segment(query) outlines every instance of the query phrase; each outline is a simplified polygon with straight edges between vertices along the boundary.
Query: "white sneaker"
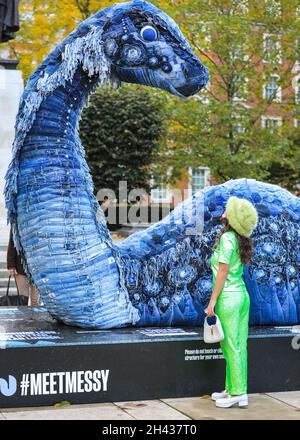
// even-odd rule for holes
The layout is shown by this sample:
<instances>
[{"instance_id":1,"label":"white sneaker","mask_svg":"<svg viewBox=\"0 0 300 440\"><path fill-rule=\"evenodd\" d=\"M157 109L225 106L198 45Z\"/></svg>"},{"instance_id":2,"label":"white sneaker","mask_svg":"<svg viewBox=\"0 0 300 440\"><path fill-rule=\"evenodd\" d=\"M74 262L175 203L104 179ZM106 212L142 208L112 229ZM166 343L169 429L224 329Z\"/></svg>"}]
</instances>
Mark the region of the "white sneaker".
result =
<instances>
[{"instance_id":1,"label":"white sneaker","mask_svg":"<svg viewBox=\"0 0 300 440\"><path fill-rule=\"evenodd\" d=\"M228 396L228 392L225 390L221 392L215 392L211 395L211 399L215 401L219 399L220 399L224 398Z\"/></svg>"},{"instance_id":2,"label":"white sneaker","mask_svg":"<svg viewBox=\"0 0 300 440\"><path fill-rule=\"evenodd\" d=\"M236 396L232 396L228 395L227 397L219 399L216 402L216 406L219 407L224 408L228 408L238 403L239 407L244 407L248 406L248 398L247 394L243 394L243 395Z\"/></svg>"}]
</instances>

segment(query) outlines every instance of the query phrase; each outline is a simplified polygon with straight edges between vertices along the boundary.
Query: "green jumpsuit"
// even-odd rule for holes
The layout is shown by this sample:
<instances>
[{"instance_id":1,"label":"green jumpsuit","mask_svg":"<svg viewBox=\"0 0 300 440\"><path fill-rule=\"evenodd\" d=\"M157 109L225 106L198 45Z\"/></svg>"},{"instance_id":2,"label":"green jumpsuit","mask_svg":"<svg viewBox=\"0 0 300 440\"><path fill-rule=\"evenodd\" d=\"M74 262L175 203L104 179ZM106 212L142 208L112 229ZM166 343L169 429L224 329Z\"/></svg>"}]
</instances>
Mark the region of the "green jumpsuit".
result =
<instances>
[{"instance_id":1,"label":"green jumpsuit","mask_svg":"<svg viewBox=\"0 0 300 440\"><path fill-rule=\"evenodd\" d=\"M221 322L224 334L224 340L220 342L221 347L226 363L226 380L225 387L230 395L238 395L247 393L247 346L250 299L244 282L242 278L243 270L243 266L238 251L239 247L237 237L233 230L229 230L222 235L219 243L212 255L210 261L213 274L213 289L214 287L219 266L219 262L230 264L229 272L222 290L218 298L214 309Z\"/></svg>"}]
</instances>

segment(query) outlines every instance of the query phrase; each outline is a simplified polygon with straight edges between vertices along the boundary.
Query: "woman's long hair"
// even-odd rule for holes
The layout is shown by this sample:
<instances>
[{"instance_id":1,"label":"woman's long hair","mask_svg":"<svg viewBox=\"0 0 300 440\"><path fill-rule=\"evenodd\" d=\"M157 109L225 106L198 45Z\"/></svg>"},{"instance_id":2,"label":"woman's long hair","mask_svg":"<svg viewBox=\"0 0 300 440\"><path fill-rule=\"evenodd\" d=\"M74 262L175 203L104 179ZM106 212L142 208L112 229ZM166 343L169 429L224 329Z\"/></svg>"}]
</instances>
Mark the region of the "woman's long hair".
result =
<instances>
[{"instance_id":1,"label":"woman's long hair","mask_svg":"<svg viewBox=\"0 0 300 440\"><path fill-rule=\"evenodd\" d=\"M239 246L239 252L242 263L245 264L249 262L252 256L253 252L253 243L252 239L241 235L233 228L231 226L226 218L226 223L217 236L214 244L213 249L216 249L219 243L221 236L226 232L230 230L234 231L237 237Z\"/></svg>"}]
</instances>

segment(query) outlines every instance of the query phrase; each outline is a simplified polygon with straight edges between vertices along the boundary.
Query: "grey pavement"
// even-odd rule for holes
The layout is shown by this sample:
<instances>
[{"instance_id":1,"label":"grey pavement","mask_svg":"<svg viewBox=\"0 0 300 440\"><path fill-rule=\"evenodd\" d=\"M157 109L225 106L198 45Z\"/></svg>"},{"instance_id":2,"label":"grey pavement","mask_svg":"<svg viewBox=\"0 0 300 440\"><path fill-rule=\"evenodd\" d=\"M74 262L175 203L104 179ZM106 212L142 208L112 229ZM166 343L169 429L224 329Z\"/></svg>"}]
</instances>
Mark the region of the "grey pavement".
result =
<instances>
[{"instance_id":1,"label":"grey pavement","mask_svg":"<svg viewBox=\"0 0 300 440\"><path fill-rule=\"evenodd\" d=\"M118 402L84 405L68 405L61 407L44 407L34 408L0 409L0 419L11 420L246 420L300 420L300 391L290 392L255 394L249 394L249 406L243 409L236 407L226 409L216 408L215 403L207 396L189 398L167 399L138 401Z\"/></svg>"}]
</instances>

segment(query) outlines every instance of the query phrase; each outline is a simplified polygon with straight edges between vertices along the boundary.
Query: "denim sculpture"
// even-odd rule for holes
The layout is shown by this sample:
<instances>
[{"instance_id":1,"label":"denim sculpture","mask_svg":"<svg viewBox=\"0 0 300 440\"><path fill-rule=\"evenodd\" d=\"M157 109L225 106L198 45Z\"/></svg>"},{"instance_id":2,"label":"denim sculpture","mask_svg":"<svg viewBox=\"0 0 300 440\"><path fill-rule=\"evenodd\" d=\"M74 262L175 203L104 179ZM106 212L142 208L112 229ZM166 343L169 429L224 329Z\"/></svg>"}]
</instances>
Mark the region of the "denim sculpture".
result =
<instances>
[{"instance_id":1,"label":"denim sculpture","mask_svg":"<svg viewBox=\"0 0 300 440\"><path fill-rule=\"evenodd\" d=\"M86 105L89 94L109 81L138 83L166 90L182 98L198 93L208 82L208 72L193 52L173 20L150 3L141 0L112 5L86 20L59 45L55 48L30 77L21 101L17 118L12 160L6 175L5 195L9 221L12 225L15 246L21 253L26 273L39 289L43 303L52 316L66 324L89 328L109 328L131 326L148 326L197 325L203 323L204 311L210 296L212 279L209 264L213 240L220 227L218 220L230 195L246 197L255 204L260 215L260 222L255 231L256 253L254 260L245 270L245 279L252 301L252 324L295 323L300 321L299 278L300 249L299 244L300 201L280 187L247 179L232 181L200 191L176 207L169 216L144 231L133 234L118 246L112 241L103 212L93 194L93 183L78 134L78 125L81 109Z\"/></svg>"}]
</instances>

